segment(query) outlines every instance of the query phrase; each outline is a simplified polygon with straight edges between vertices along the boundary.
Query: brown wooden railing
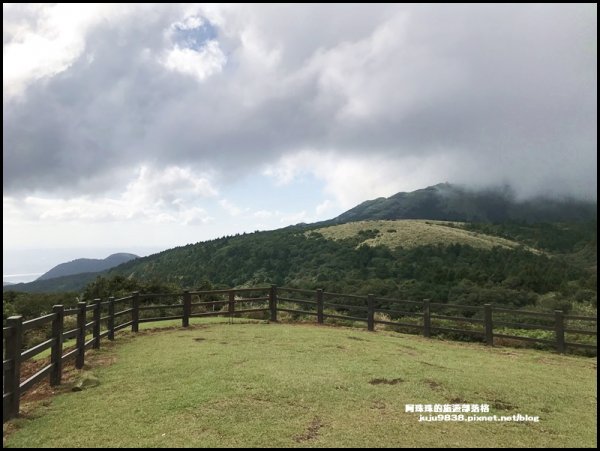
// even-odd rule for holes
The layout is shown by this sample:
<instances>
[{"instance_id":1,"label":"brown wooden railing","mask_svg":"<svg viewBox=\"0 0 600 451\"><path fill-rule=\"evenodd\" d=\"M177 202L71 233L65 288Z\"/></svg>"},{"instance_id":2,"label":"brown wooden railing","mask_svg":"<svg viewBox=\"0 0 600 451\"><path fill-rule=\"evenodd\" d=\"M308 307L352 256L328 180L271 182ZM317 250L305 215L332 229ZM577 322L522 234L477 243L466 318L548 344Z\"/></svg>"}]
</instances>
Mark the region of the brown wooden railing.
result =
<instances>
[{"instance_id":1,"label":"brown wooden railing","mask_svg":"<svg viewBox=\"0 0 600 451\"><path fill-rule=\"evenodd\" d=\"M111 297L104 301L96 299L91 303L79 302L76 308L66 309L61 305L54 306L51 314L25 321L21 316L9 317L3 330L4 349L3 368L3 422L18 415L21 396L37 383L47 378L52 386L61 384L64 363L74 358L76 368L83 368L87 348L99 349L102 337L114 341L116 332L131 327L131 332L138 332L140 323L181 319L183 327L188 327L190 318L224 316L232 318L239 315L260 314L272 321L277 321L279 311L295 316L315 316L317 324L324 324L326 319L365 322L369 331L374 331L376 324L392 326L403 332L416 332L428 337L437 333L454 334L472 336L491 346L500 339L538 343L554 347L559 354L575 348L588 349L597 353L597 344L566 341L566 334L597 336L595 317L566 315L561 311L547 312L534 312L495 307L490 304L479 306L434 303L429 300L416 301L326 292L321 289L311 290L271 286L266 287L201 291L185 291L181 293L136 293L117 299ZM50 353L49 363L24 381L21 376L21 363L49 349ZM48 329L49 339L23 350L24 333L41 327ZM503 333L504 329L511 331L536 329L552 332L553 339L539 338ZM65 318L76 315L76 327L66 331ZM64 349L65 340L76 339L74 349ZM448 327L447 322L472 325L468 328ZM594 330L582 328L582 324L594 324ZM156 300L163 300L160 304L143 305ZM577 322L577 326L569 327L569 321ZM463 316L456 316L456 311L463 312ZM514 316L524 317L515 322ZM510 321L503 320L508 314ZM163 303L165 298L172 303Z\"/></svg>"}]
</instances>

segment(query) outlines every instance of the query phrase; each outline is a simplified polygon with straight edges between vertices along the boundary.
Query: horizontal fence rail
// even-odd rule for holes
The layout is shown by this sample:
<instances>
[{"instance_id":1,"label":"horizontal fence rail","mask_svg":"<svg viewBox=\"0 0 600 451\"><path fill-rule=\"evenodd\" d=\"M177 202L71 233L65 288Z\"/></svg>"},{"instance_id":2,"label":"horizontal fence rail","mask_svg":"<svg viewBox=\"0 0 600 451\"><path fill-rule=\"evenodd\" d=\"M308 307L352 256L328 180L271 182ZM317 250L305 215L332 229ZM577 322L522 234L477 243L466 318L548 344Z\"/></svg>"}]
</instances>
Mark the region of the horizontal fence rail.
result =
<instances>
[{"instance_id":1,"label":"horizontal fence rail","mask_svg":"<svg viewBox=\"0 0 600 451\"><path fill-rule=\"evenodd\" d=\"M439 332L477 338L491 347L499 340L504 344L516 341L552 346L561 354L571 349L597 350L597 344L576 342L577 336L597 336L596 326L597 318L577 315L565 315L562 311L546 312L523 311L486 304L482 306L434 303L427 300L420 301L327 292L321 289L313 290L274 286L266 287L191 291L187 290L180 293L134 293L117 299L113 297L78 303L76 308L65 309L62 305L55 305L51 313L25 321L21 316L8 317L3 328L4 349L3 366L3 422L18 415L21 395L47 377L52 386L61 384L64 363L73 359L76 369L84 368L86 349L99 349L102 338L114 341L116 332L131 327L131 332L138 332L140 323L181 320L182 327L188 327L190 318L222 316L231 318L243 314L255 314L276 322L280 311L293 316L316 316L317 324L324 324L326 319L365 323L368 331L374 331L377 324L388 326L400 332L419 333L427 337ZM51 354L47 364L25 380L21 376L21 364L48 350ZM25 333L40 327L50 328L45 340L27 349L22 349ZM544 332L544 338L515 335L519 330ZM63 318L76 316L76 328L71 319L67 327ZM149 301L161 303L141 305Z\"/></svg>"}]
</instances>

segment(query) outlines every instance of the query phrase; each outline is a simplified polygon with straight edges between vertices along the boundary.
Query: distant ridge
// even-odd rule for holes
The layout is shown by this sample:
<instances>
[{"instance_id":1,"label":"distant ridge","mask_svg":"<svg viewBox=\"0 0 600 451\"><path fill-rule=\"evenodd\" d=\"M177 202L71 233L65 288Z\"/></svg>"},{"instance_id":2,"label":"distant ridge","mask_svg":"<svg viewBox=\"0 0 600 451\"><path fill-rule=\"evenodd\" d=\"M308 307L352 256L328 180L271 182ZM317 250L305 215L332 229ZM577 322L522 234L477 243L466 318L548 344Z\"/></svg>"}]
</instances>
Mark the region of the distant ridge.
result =
<instances>
[{"instance_id":1,"label":"distant ridge","mask_svg":"<svg viewBox=\"0 0 600 451\"><path fill-rule=\"evenodd\" d=\"M37 280L25 283L19 283L8 285L4 285L3 292L13 291L17 292L40 293L73 292L77 292L83 289L89 283L94 280L99 276L104 274L104 272L95 272L91 273L83 273L41 280Z\"/></svg>"},{"instance_id":2,"label":"distant ridge","mask_svg":"<svg viewBox=\"0 0 600 451\"><path fill-rule=\"evenodd\" d=\"M336 224L366 220L422 219L452 221L497 223L511 221L531 223L546 222L577 222L597 219L597 202L584 201L572 199L554 199L540 197L523 201L518 201L508 188L499 189L473 190L447 183L440 184L411 192L401 192L387 198L382 197L364 202L331 220L322 222L326 224Z\"/></svg>"},{"instance_id":3,"label":"distant ridge","mask_svg":"<svg viewBox=\"0 0 600 451\"><path fill-rule=\"evenodd\" d=\"M36 280L38 281L84 273L91 273L104 271L134 259L139 258L137 255L128 253L117 253L111 255L104 259L92 259L82 258L60 264L51 269Z\"/></svg>"}]
</instances>

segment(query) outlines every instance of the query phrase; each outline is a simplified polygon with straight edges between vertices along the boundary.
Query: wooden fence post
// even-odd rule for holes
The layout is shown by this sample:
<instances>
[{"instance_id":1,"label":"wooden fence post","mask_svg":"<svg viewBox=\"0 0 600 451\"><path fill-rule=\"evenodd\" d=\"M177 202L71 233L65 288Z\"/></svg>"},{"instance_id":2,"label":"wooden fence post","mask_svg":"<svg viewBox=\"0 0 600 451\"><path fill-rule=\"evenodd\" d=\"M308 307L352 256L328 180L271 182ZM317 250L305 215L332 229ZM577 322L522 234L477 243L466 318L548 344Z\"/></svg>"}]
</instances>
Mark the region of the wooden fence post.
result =
<instances>
[{"instance_id":1,"label":"wooden fence post","mask_svg":"<svg viewBox=\"0 0 600 451\"><path fill-rule=\"evenodd\" d=\"M486 345L493 346L493 329L492 308L492 304L484 304L484 319L485 337Z\"/></svg>"},{"instance_id":2,"label":"wooden fence post","mask_svg":"<svg viewBox=\"0 0 600 451\"><path fill-rule=\"evenodd\" d=\"M428 299L424 299L423 302L423 333L424 337L430 337L431 333L431 321L430 300Z\"/></svg>"},{"instance_id":3,"label":"wooden fence post","mask_svg":"<svg viewBox=\"0 0 600 451\"><path fill-rule=\"evenodd\" d=\"M185 290L183 296L183 310L182 327L189 327L189 320L191 312L191 295L189 291L190 290Z\"/></svg>"},{"instance_id":4,"label":"wooden fence post","mask_svg":"<svg viewBox=\"0 0 600 451\"><path fill-rule=\"evenodd\" d=\"M77 306L78 310L77 315L77 328L78 330L76 340L77 353L76 354L76 363L75 365L77 369L82 369L84 365L85 355L85 330L86 318L86 302L78 302Z\"/></svg>"},{"instance_id":5,"label":"wooden fence post","mask_svg":"<svg viewBox=\"0 0 600 451\"><path fill-rule=\"evenodd\" d=\"M233 317L233 315L235 311L235 290L230 290L228 293L228 312L230 317Z\"/></svg>"},{"instance_id":6,"label":"wooden fence post","mask_svg":"<svg viewBox=\"0 0 600 451\"><path fill-rule=\"evenodd\" d=\"M368 315L367 320L368 330L370 331L374 331L374 307L375 309L374 300L374 295L372 294L368 294L367 299L367 305Z\"/></svg>"},{"instance_id":7,"label":"wooden fence post","mask_svg":"<svg viewBox=\"0 0 600 451\"><path fill-rule=\"evenodd\" d=\"M93 349L100 349L100 333L101 303L101 299L94 299L93 320L93 340L94 338L93 345Z\"/></svg>"},{"instance_id":8,"label":"wooden fence post","mask_svg":"<svg viewBox=\"0 0 600 451\"><path fill-rule=\"evenodd\" d=\"M108 339L112 341L114 340L114 324L115 316L114 318L115 311L115 307L114 303L115 299L114 297L109 297L108 302L109 302L108 307L108 319L107 323L108 333Z\"/></svg>"},{"instance_id":9,"label":"wooden fence post","mask_svg":"<svg viewBox=\"0 0 600 451\"><path fill-rule=\"evenodd\" d=\"M269 299L270 317L270 321L275 322L277 322L277 298L276 287L275 285L271 285L269 293Z\"/></svg>"},{"instance_id":10,"label":"wooden fence post","mask_svg":"<svg viewBox=\"0 0 600 451\"><path fill-rule=\"evenodd\" d=\"M138 332L139 326L139 292L134 292L132 295L132 320L131 331L134 332Z\"/></svg>"},{"instance_id":11,"label":"wooden fence post","mask_svg":"<svg viewBox=\"0 0 600 451\"><path fill-rule=\"evenodd\" d=\"M4 388L3 393L13 393L5 404L3 399L3 414L4 419L12 418L18 416L20 404L20 370L22 341L23 337L22 316L10 316L6 322L6 326L11 328L10 334L6 341L5 354L6 360L12 360L12 364L9 367L9 369L4 371Z\"/></svg>"},{"instance_id":12,"label":"wooden fence post","mask_svg":"<svg viewBox=\"0 0 600 451\"><path fill-rule=\"evenodd\" d=\"M62 359L63 345L64 305L53 305L53 311L56 315L56 317L52 322L52 337L56 340L51 349L51 363L53 367L50 374L50 384L53 386L60 385L62 377Z\"/></svg>"},{"instance_id":13,"label":"wooden fence post","mask_svg":"<svg viewBox=\"0 0 600 451\"><path fill-rule=\"evenodd\" d=\"M557 353L565 353L566 348L565 345L564 317L563 311L559 310L555 310L555 325L556 339Z\"/></svg>"},{"instance_id":14,"label":"wooden fence post","mask_svg":"<svg viewBox=\"0 0 600 451\"><path fill-rule=\"evenodd\" d=\"M323 324L324 320L323 307L323 290L321 289L317 289L316 291L317 313L317 320L319 324Z\"/></svg>"}]
</instances>

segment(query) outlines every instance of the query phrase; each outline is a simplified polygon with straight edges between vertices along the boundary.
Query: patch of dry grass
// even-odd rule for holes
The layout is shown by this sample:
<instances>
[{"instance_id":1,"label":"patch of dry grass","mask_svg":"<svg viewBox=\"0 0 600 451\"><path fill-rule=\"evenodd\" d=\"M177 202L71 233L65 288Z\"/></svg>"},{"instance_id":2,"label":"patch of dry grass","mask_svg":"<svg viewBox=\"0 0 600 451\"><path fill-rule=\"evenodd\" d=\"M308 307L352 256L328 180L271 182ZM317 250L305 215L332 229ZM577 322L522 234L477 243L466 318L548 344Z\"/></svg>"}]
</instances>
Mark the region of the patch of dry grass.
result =
<instances>
[{"instance_id":1,"label":"patch of dry grass","mask_svg":"<svg viewBox=\"0 0 600 451\"><path fill-rule=\"evenodd\" d=\"M491 249L497 246L509 249L514 249L522 246L534 253L541 253L537 250L523 245L517 242L502 238L465 230L461 227L463 223L457 222L422 220L377 220L373 221L361 221L326 227L307 232L308 237L313 232L321 233L326 239L340 240L358 236L361 231L375 230L379 233L374 238L366 238L357 245L365 244L371 246L383 245L392 248L402 247L411 248L427 245L448 245L456 243L482 249Z\"/></svg>"}]
</instances>

